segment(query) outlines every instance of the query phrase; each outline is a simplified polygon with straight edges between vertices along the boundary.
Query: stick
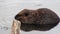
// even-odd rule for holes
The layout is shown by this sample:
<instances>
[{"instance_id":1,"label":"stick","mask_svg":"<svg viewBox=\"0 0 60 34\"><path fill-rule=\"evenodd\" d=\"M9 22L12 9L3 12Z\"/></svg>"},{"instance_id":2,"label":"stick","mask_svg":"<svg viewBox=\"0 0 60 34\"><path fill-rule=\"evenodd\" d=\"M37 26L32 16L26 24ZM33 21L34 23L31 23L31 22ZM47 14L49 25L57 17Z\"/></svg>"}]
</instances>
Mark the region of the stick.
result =
<instances>
[{"instance_id":1,"label":"stick","mask_svg":"<svg viewBox=\"0 0 60 34\"><path fill-rule=\"evenodd\" d=\"M20 30L21 22L17 21L18 20L13 20L12 29L11 34L20 34Z\"/></svg>"}]
</instances>

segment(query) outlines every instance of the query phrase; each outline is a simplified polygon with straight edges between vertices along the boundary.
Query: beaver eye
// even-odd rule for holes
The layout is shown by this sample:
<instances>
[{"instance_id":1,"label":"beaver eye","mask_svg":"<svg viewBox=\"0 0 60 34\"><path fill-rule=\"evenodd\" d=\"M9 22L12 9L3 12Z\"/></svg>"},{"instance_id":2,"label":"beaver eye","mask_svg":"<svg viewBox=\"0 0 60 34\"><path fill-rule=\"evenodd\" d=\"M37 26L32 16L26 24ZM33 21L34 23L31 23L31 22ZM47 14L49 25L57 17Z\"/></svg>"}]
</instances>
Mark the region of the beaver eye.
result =
<instances>
[{"instance_id":1,"label":"beaver eye","mask_svg":"<svg viewBox=\"0 0 60 34\"><path fill-rule=\"evenodd\" d=\"M25 16L28 16L30 14L26 13L25 12Z\"/></svg>"}]
</instances>

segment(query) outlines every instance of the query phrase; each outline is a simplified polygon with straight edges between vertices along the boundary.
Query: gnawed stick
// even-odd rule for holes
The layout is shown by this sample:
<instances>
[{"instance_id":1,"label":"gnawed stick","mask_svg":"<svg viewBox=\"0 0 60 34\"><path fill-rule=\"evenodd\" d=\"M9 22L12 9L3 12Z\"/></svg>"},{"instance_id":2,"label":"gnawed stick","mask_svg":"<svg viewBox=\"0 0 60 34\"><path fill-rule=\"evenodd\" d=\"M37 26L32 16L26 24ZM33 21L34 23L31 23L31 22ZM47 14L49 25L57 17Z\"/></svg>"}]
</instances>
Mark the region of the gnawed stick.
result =
<instances>
[{"instance_id":1,"label":"gnawed stick","mask_svg":"<svg viewBox=\"0 0 60 34\"><path fill-rule=\"evenodd\" d=\"M21 22L17 21L18 20L13 20L12 29L11 34L20 34L20 30Z\"/></svg>"}]
</instances>

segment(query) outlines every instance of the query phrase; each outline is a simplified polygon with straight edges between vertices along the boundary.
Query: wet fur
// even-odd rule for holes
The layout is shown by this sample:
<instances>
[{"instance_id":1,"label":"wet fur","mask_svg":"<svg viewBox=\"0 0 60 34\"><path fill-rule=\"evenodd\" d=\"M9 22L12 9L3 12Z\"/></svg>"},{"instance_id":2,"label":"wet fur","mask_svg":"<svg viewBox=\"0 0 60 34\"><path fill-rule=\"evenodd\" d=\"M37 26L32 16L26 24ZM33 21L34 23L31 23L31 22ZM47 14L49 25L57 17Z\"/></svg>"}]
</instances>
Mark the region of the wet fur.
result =
<instances>
[{"instance_id":1,"label":"wet fur","mask_svg":"<svg viewBox=\"0 0 60 34\"><path fill-rule=\"evenodd\" d=\"M39 8L41 9L33 10L25 9L18 13L15 17L15 19L21 21L21 30L26 31L38 30L41 31L47 31L51 29L56 26L59 22L60 20L58 16L56 15L57 14L52 11L52 10L45 8Z\"/></svg>"}]
</instances>

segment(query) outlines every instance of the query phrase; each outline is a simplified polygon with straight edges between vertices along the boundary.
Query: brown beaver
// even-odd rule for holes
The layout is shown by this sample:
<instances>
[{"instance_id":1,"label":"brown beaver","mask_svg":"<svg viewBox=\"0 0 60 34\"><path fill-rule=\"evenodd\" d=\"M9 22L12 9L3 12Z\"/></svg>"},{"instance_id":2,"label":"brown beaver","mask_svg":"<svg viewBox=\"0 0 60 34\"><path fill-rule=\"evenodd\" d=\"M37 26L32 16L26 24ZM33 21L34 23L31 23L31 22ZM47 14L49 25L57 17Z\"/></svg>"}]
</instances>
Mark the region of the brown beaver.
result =
<instances>
[{"instance_id":1,"label":"brown beaver","mask_svg":"<svg viewBox=\"0 0 60 34\"><path fill-rule=\"evenodd\" d=\"M33 10L25 9L18 13L15 17L15 19L21 21L21 30L26 31L38 30L41 31L47 31L51 29L56 26L59 22L60 20L58 16L55 14L57 13L55 13L51 10L47 8L40 8L36 10Z\"/></svg>"}]
</instances>

